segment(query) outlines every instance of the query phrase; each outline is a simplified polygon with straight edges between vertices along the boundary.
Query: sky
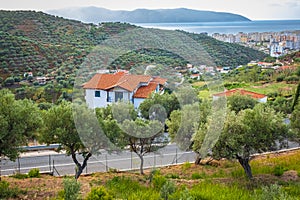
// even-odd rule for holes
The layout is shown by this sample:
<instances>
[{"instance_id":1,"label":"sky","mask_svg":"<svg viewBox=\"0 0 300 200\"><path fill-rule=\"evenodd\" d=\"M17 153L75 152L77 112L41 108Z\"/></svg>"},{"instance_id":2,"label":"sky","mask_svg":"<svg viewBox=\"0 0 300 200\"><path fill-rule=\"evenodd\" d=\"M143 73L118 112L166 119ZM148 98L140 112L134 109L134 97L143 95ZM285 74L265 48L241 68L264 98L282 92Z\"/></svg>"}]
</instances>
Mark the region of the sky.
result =
<instances>
[{"instance_id":1,"label":"sky","mask_svg":"<svg viewBox=\"0 0 300 200\"><path fill-rule=\"evenodd\" d=\"M139 8L155 9L178 8L187 8L199 10L205 10L223 12L228 12L242 15L252 20L267 20L290 19L300 19L300 0L39 0L0 0L0 9L9 10L34 10L43 11L55 9L74 7L83 7L92 6L101 7L113 10L133 10Z\"/></svg>"}]
</instances>

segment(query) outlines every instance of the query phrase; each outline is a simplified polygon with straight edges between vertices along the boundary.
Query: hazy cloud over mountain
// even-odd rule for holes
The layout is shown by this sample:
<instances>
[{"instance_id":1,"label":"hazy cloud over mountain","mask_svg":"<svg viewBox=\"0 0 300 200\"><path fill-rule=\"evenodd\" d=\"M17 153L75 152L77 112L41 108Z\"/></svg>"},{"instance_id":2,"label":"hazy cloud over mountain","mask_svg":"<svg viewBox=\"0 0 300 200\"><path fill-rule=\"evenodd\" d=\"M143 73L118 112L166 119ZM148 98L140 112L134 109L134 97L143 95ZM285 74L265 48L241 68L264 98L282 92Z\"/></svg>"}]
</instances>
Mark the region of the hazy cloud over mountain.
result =
<instances>
[{"instance_id":1,"label":"hazy cloud over mountain","mask_svg":"<svg viewBox=\"0 0 300 200\"><path fill-rule=\"evenodd\" d=\"M47 11L47 13L59 16L66 18L79 20L84 22L93 23L97 23L111 21L115 22L144 23L165 23L196 22L217 22L240 21L248 21L250 20L240 15L229 13L220 12L204 11L193 10L184 8L174 9L159 9L155 10L143 9L137 9L133 11L114 11L102 8L94 7L85 7L81 8L69 8L57 10L53 10Z\"/></svg>"}]
</instances>

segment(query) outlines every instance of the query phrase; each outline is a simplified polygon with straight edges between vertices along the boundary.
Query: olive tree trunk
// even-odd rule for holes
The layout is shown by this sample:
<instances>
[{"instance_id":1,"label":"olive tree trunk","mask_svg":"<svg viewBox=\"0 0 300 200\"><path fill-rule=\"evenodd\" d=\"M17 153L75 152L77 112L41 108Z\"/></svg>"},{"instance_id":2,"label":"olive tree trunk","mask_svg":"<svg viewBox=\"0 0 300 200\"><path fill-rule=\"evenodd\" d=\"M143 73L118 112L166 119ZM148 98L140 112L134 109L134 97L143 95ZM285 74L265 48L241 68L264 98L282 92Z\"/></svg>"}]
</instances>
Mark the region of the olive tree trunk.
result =
<instances>
[{"instance_id":1,"label":"olive tree trunk","mask_svg":"<svg viewBox=\"0 0 300 200\"><path fill-rule=\"evenodd\" d=\"M239 163L240 163L244 170L248 178L251 179L253 178L251 167L249 163L249 160L251 159L247 158L238 158Z\"/></svg>"},{"instance_id":2,"label":"olive tree trunk","mask_svg":"<svg viewBox=\"0 0 300 200\"><path fill-rule=\"evenodd\" d=\"M76 165L75 179L77 180L82 173L86 166L87 166L87 162L88 160L92 155L93 154L89 153L84 157L84 160L82 164L80 164L76 157L76 154L74 153L72 153L72 157L73 161Z\"/></svg>"}]
</instances>

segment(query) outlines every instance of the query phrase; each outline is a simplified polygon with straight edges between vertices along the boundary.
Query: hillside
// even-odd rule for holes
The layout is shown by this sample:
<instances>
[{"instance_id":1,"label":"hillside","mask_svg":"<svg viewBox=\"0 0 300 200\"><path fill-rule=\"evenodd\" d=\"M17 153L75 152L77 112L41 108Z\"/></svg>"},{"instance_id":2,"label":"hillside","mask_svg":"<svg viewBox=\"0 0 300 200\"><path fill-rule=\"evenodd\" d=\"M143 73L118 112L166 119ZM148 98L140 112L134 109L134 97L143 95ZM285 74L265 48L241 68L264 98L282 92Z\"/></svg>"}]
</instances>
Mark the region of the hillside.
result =
<instances>
[{"instance_id":1,"label":"hillside","mask_svg":"<svg viewBox=\"0 0 300 200\"><path fill-rule=\"evenodd\" d=\"M100 27L90 24L85 24L78 21L64 19L46 14L41 12L27 11L0 11L0 62L1 64L0 73L3 79L12 76L22 76L24 72L33 71L34 75L38 74L43 75L53 72L62 67L69 66L71 72L67 73L74 73L74 69L82 63L84 57L89 52L91 48L112 35L134 27L133 25L117 23L105 23Z\"/></svg>"},{"instance_id":2,"label":"hillside","mask_svg":"<svg viewBox=\"0 0 300 200\"><path fill-rule=\"evenodd\" d=\"M51 14L71 19L74 19L86 22L99 24L97 23L102 22L117 22L142 23L165 23L200 22L220 22L243 21L250 21L249 19L240 15L229 13L208 11L204 11L188 9L184 8L170 9L162 9L154 10L142 9L138 9L131 11L123 11L125 10L114 11L103 8L93 7L80 7L78 8L68 8L57 10L52 10L46 11Z\"/></svg>"},{"instance_id":3,"label":"hillside","mask_svg":"<svg viewBox=\"0 0 300 200\"><path fill-rule=\"evenodd\" d=\"M103 23L99 25L89 24L83 23L78 21L65 19L49 15L41 12L29 11L0 11L0 61L1 65L0 72L0 84L5 87L11 87L12 83L22 81L24 78L23 74L27 72L33 72L33 76L49 76L55 78L56 82L60 82L61 87L72 87L72 82L76 71L86 56L95 46L111 36L138 27L125 23ZM186 33L202 44L217 65L228 66L234 66L247 63L251 60L255 60L263 58L266 55L252 49L233 44L223 43L205 35ZM131 52L121 57L111 65L115 68L126 68L149 61L154 60L158 63L172 67L181 66L186 66L186 61L171 52L156 50L142 50L138 52ZM6 81L9 77L10 81Z\"/></svg>"}]
</instances>

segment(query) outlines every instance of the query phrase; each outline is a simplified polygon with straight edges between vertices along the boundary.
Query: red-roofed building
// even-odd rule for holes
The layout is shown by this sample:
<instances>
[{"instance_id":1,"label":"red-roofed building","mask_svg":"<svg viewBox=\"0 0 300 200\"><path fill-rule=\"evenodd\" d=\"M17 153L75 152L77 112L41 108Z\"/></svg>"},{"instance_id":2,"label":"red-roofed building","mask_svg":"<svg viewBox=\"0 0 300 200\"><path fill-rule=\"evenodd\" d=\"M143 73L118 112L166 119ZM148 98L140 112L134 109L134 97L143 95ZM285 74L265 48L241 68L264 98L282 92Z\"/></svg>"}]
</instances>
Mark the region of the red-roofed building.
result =
<instances>
[{"instance_id":1,"label":"red-roofed building","mask_svg":"<svg viewBox=\"0 0 300 200\"><path fill-rule=\"evenodd\" d=\"M96 74L87 82L82 86L85 90L85 98L87 103L90 108L105 107L110 104L119 100L124 101L132 102L135 108L138 108L140 104L154 92L158 92L162 91L165 84L167 80L160 77L153 77L146 75L134 75L127 73L121 71L114 74Z\"/></svg>"},{"instance_id":2,"label":"red-roofed building","mask_svg":"<svg viewBox=\"0 0 300 200\"><path fill-rule=\"evenodd\" d=\"M265 103L267 102L267 97L266 95L253 92L242 89L231 89L233 90L228 90L220 93L214 94L213 95L213 100L215 100L219 98L219 97L226 96L226 97L230 96L234 94L238 94L252 97L253 98L260 102Z\"/></svg>"}]
</instances>

